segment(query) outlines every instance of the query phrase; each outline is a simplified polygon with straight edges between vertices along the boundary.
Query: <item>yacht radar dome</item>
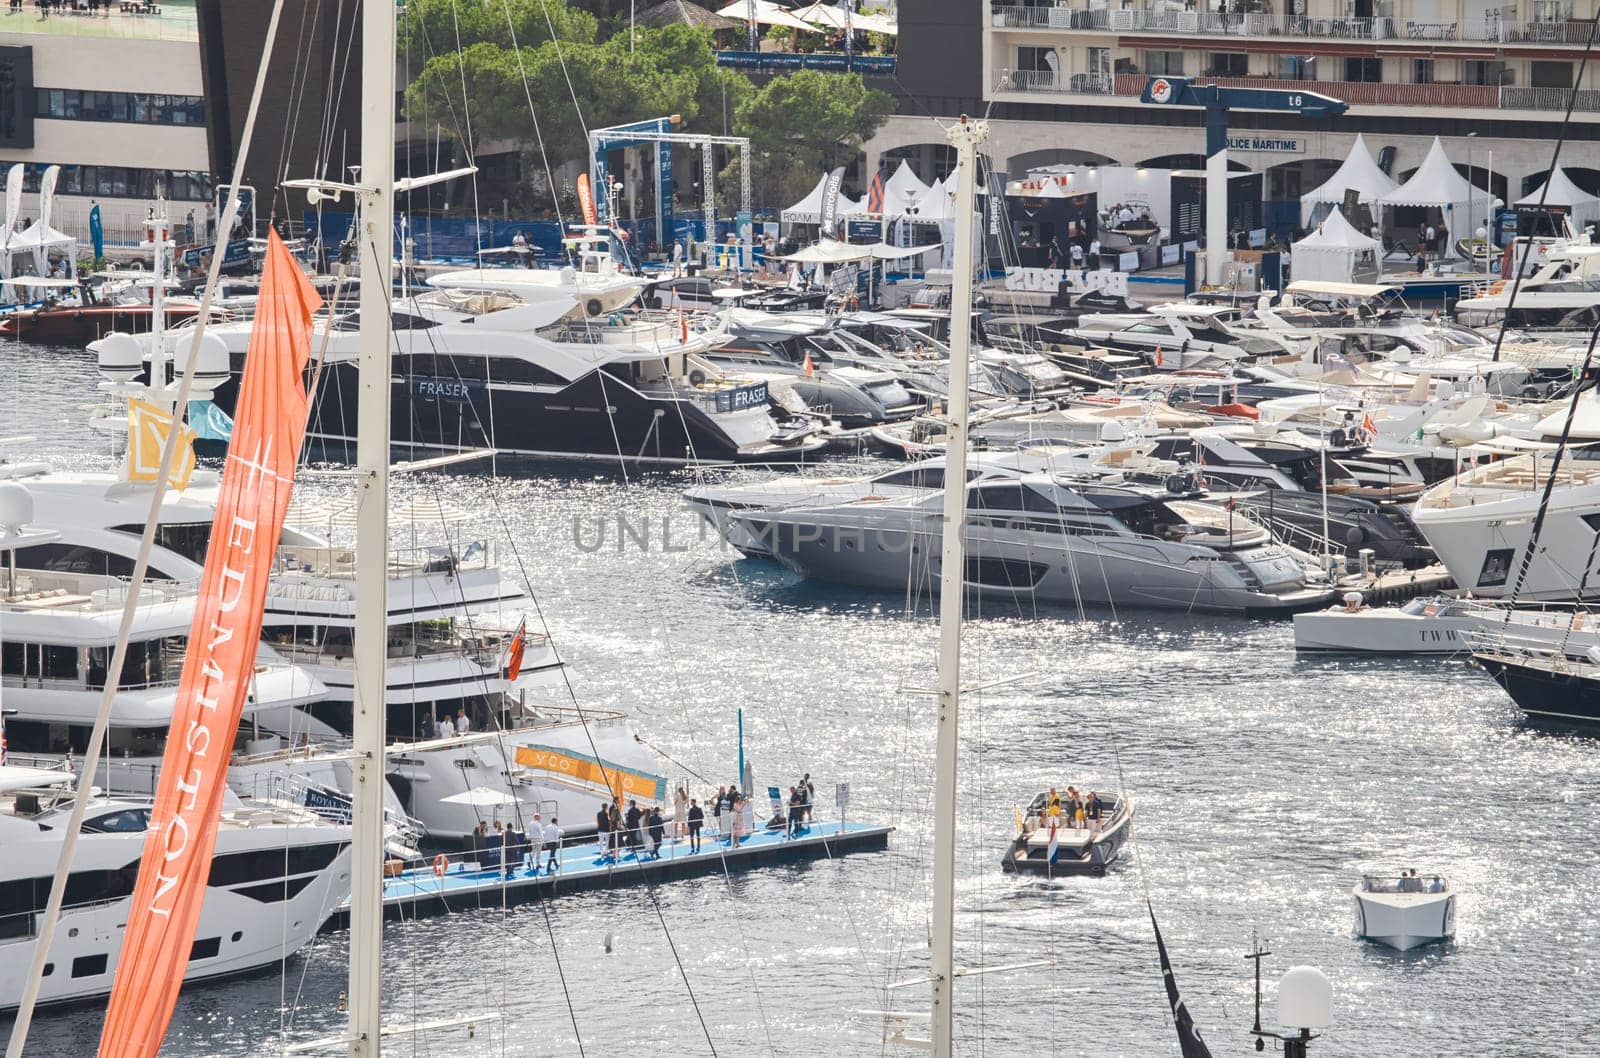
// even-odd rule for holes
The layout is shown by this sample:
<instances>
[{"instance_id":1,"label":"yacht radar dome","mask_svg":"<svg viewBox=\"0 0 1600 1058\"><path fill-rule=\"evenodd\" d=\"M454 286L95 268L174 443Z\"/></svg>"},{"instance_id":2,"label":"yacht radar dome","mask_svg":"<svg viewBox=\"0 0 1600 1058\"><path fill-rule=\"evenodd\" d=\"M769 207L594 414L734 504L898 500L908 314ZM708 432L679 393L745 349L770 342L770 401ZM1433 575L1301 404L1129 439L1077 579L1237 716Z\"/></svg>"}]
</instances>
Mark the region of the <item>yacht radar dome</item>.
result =
<instances>
[{"instance_id":1,"label":"yacht radar dome","mask_svg":"<svg viewBox=\"0 0 1600 1058\"><path fill-rule=\"evenodd\" d=\"M106 380L113 383L130 383L143 371L143 354L141 346L131 334L113 332L89 344L88 348L96 354L98 372Z\"/></svg>"},{"instance_id":2,"label":"yacht radar dome","mask_svg":"<svg viewBox=\"0 0 1600 1058\"><path fill-rule=\"evenodd\" d=\"M34 505L32 495L26 487L14 482L0 482L0 539L9 536L19 531L32 522L34 515Z\"/></svg>"},{"instance_id":3,"label":"yacht radar dome","mask_svg":"<svg viewBox=\"0 0 1600 1058\"><path fill-rule=\"evenodd\" d=\"M197 353L194 334L183 335L176 340L173 355L174 372L179 375L186 371L191 354L197 357L194 380L194 386L197 391L209 393L228 380L230 373L230 360L227 345L219 336L207 333L199 340Z\"/></svg>"},{"instance_id":4,"label":"yacht radar dome","mask_svg":"<svg viewBox=\"0 0 1600 1058\"><path fill-rule=\"evenodd\" d=\"M1330 979L1316 967L1302 965L1290 968L1280 979L1278 997L1278 1021L1283 1027L1303 1030L1325 1029L1332 1024L1332 989Z\"/></svg>"}]
</instances>

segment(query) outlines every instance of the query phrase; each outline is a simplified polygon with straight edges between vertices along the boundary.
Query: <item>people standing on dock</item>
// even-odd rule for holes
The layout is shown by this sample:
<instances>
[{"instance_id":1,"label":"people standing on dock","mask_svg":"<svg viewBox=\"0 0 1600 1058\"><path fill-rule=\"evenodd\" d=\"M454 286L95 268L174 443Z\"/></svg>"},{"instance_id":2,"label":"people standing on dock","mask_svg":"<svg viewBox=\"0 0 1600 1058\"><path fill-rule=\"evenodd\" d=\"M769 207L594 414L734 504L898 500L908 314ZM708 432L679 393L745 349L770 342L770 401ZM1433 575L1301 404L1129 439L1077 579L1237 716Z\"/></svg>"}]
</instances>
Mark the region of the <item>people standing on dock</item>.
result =
<instances>
[{"instance_id":1,"label":"people standing on dock","mask_svg":"<svg viewBox=\"0 0 1600 1058\"><path fill-rule=\"evenodd\" d=\"M610 857L615 859L622 846L624 837L622 829L623 819L620 799L613 801L609 809L608 827L610 843Z\"/></svg>"},{"instance_id":2,"label":"people standing on dock","mask_svg":"<svg viewBox=\"0 0 1600 1058\"><path fill-rule=\"evenodd\" d=\"M542 857L542 852L544 840L544 827L541 813L535 813L524 836L527 847L527 857L528 865L534 875L538 874Z\"/></svg>"},{"instance_id":3,"label":"people standing on dock","mask_svg":"<svg viewBox=\"0 0 1600 1058\"><path fill-rule=\"evenodd\" d=\"M722 817L727 787L719 786L712 800L713 826L713 832L720 837L723 831L722 822Z\"/></svg>"},{"instance_id":4,"label":"people standing on dock","mask_svg":"<svg viewBox=\"0 0 1600 1058\"><path fill-rule=\"evenodd\" d=\"M691 798L687 814L687 829L692 853L699 853L701 845L701 832L704 822L704 812L696 799Z\"/></svg>"},{"instance_id":5,"label":"people standing on dock","mask_svg":"<svg viewBox=\"0 0 1600 1058\"><path fill-rule=\"evenodd\" d=\"M611 806L602 806L597 810L596 817L597 842L602 859L608 859L610 855L611 843Z\"/></svg>"},{"instance_id":6,"label":"people standing on dock","mask_svg":"<svg viewBox=\"0 0 1600 1058\"><path fill-rule=\"evenodd\" d=\"M469 836L467 844L469 853L473 861L481 863L483 854L487 841L488 825L486 821L480 820Z\"/></svg>"},{"instance_id":7,"label":"people standing on dock","mask_svg":"<svg viewBox=\"0 0 1600 1058\"><path fill-rule=\"evenodd\" d=\"M681 785L675 791L673 806L673 830L672 837L675 842L681 841L687 834L687 816L689 800L686 789Z\"/></svg>"},{"instance_id":8,"label":"people standing on dock","mask_svg":"<svg viewBox=\"0 0 1600 1058\"><path fill-rule=\"evenodd\" d=\"M543 844L548 854L548 861L546 865L546 873L550 874L559 869L558 855L560 851L563 838L563 829L559 826L557 817L552 816L550 820L543 828L542 839Z\"/></svg>"},{"instance_id":9,"label":"people standing on dock","mask_svg":"<svg viewBox=\"0 0 1600 1058\"><path fill-rule=\"evenodd\" d=\"M815 788L809 773L805 773L799 785L803 812L803 820L809 822L813 817L813 808L815 801Z\"/></svg>"},{"instance_id":10,"label":"people standing on dock","mask_svg":"<svg viewBox=\"0 0 1600 1058\"><path fill-rule=\"evenodd\" d=\"M804 810L799 786L791 786L789 794L787 817L786 838L793 838L800 828Z\"/></svg>"},{"instance_id":11,"label":"people standing on dock","mask_svg":"<svg viewBox=\"0 0 1600 1058\"><path fill-rule=\"evenodd\" d=\"M641 822L643 814L635 800L630 800L624 821L626 829L626 844L637 856L643 846L643 835L641 829Z\"/></svg>"},{"instance_id":12,"label":"people standing on dock","mask_svg":"<svg viewBox=\"0 0 1600 1058\"><path fill-rule=\"evenodd\" d=\"M493 825L493 830L487 835L486 846L486 853L483 864L486 868L498 872L504 864L505 842L505 832L501 822L497 819Z\"/></svg>"},{"instance_id":13,"label":"people standing on dock","mask_svg":"<svg viewBox=\"0 0 1600 1058\"><path fill-rule=\"evenodd\" d=\"M744 835L743 820L743 815L740 809L738 794L732 795L731 817L729 825L731 847L737 849Z\"/></svg>"},{"instance_id":14,"label":"people standing on dock","mask_svg":"<svg viewBox=\"0 0 1600 1058\"><path fill-rule=\"evenodd\" d=\"M746 835L752 835L755 831L754 804L753 799L746 797L740 797L739 809L741 821L742 833Z\"/></svg>"},{"instance_id":15,"label":"people standing on dock","mask_svg":"<svg viewBox=\"0 0 1600 1058\"><path fill-rule=\"evenodd\" d=\"M660 850L665 840L665 822L660 805L652 805L647 818L647 822L651 844L651 858L660 859Z\"/></svg>"}]
</instances>

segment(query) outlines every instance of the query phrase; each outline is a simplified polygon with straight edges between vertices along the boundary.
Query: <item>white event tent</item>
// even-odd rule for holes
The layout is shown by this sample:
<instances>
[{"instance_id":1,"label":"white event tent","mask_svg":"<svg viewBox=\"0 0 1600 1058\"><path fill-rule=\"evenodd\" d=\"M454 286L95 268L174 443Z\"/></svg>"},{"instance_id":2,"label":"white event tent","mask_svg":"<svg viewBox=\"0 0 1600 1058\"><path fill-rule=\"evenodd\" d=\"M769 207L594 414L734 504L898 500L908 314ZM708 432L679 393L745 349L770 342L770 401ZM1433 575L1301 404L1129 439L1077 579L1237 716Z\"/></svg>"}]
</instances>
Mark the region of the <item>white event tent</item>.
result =
<instances>
[{"instance_id":1,"label":"white event tent","mask_svg":"<svg viewBox=\"0 0 1600 1058\"><path fill-rule=\"evenodd\" d=\"M1307 280L1349 282L1375 279L1381 272L1382 245L1379 240L1363 234L1351 224L1335 206L1313 233L1291 247L1292 273L1295 280Z\"/></svg>"},{"instance_id":2,"label":"white event tent","mask_svg":"<svg viewBox=\"0 0 1600 1058\"><path fill-rule=\"evenodd\" d=\"M1381 204L1391 207L1436 207L1442 209L1452 240L1471 236L1475 224L1474 217L1481 221L1486 210L1491 212L1501 201L1477 189L1456 170L1448 158L1439 137L1435 137L1427 156L1422 164L1405 184L1380 198Z\"/></svg>"},{"instance_id":3,"label":"white event tent","mask_svg":"<svg viewBox=\"0 0 1600 1058\"><path fill-rule=\"evenodd\" d=\"M1375 207L1383 196L1398 189L1397 183L1380 169L1369 151L1362 136L1358 134L1350 153L1328 180L1316 188L1301 196L1301 224L1309 226L1318 207L1326 205L1341 206L1348 191L1355 191L1360 202Z\"/></svg>"},{"instance_id":4,"label":"white event tent","mask_svg":"<svg viewBox=\"0 0 1600 1058\"><path fill-rule=\"evenodd\" d=\"M1574 232L1581 234L1586 224L1600 222L1600 197L1584 191L1573 183L1564 170L1557 168L1549 181L1548 193L1543 183L1527 195L1517 200L1515 204L1521 206L1539 206L1543 194L1545 206L1566 208L1570 213Z\"/></svg>"},{"instance_id":5,"label":"white event tent","mask_svg":"<svg viewBox=\"0 0 1600 1058\"><path fill-rule=\"evenodd\" d=\"M780 220L787 224L820 224L822 205L828 174L824 173L812 190L800 201L783 210L780 215ZM864 212L865 204L854 200L840 192L838 211L839 217L846 217Z\"/></svg>"}]
</instances>

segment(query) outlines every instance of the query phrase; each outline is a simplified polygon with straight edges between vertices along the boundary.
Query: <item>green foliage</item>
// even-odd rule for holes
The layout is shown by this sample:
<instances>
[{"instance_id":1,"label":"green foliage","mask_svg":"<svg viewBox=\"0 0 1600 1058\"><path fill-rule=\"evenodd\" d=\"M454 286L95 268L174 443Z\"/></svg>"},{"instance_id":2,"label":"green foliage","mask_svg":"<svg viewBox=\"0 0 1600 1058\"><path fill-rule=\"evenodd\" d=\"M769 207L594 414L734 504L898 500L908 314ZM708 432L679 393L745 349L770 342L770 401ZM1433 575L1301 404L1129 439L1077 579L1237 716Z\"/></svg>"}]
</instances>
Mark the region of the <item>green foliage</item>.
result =
<instances>
[{"instance_id":1,"label":"green foliage","mask_svg":"<svg viewBox=\"0 0 1600 1058\"><path fill-rule=\"evenodd\" d=\"M400 55L415 65L485 42L501 48L534 47L552 39L552 26L557 40L591 44L598 39L598 23L593 14L570 5L566 0L410 0L398 25Z\"/></svg>"},{"instance_id":2,"label":"green foliage","mask_svg":"<svg viewBox=\"0 0 1600 1058\"><path fill-rule=\"evenodd\" d=\"M415 74L405 93L406 117L477 148L490 141L510 142L523 151L524 173L542 172L541 142L552 169L587 156L586 130L672 114L682 115L682 131L750 136L759 200L788 202L807 192L822 169L849 163L892 110L892 98L867 88L860 76L805 71L774 78L758 89L740 72L717 68L711 33L681 25L616 32L603 42L596 39L598 8L588 0L411 0L403 23ZM483 188L490 197L528 203L528 188ZM722 188L737 187L736 163L718 179ZM544 12L546 3L560 43L551 39ZM506 20L508 6L518 47L512 47Z\"/></svg>"},{"instance_id":3,"label":"green foliage","mask_svg":"<svg viewBox=\"0 0 1600 1058\"><path fill-rule=\"evenodd\" d=\"M868 88L859 74L837 74L803 70L773 79L749 95L738 108L737 132L752 139L754 181L764 200L789 203L810 191L822 171L854 162L862 146L893 113L894 101L888 94Z\"/></svg>"}]
</instances>

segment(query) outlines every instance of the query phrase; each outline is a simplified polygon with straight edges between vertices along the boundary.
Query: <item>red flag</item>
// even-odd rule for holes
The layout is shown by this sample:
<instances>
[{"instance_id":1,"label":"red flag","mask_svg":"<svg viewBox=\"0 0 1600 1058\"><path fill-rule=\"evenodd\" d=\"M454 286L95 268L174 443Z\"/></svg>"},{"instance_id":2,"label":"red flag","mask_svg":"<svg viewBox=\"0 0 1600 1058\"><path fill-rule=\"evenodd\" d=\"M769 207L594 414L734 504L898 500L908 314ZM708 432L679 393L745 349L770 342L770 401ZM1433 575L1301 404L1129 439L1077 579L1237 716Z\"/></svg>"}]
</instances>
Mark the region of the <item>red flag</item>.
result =
<instances>
[{"instance_id":1,"label":"red flag","mask_svg":"<svg viewBox=\"0 0 1600 1058\"><path fill-rule=\"evenodd\" d=\"M159 1050L185 974L207 886L225 788L225 774L259 645L265 595L291 491L309 408L303 373L309 358L312 316L322 302L275 232L269 234L263 281L239 392L235 420L173 717L98 1054L103 1058L153 1058Z\"/></svg>"},{"instance_id":2,"label":"red flag","mask_svg":"<svg viewBox=\"0 0 1600 1058\"><path fill-rule=\"evenodd\" d=\"M867 209L868 214L881 215L884 211L885 184L882 167L874 175L869 186Z\"/></svg>"},{"instance_id":3,"label":"red flag","mask_svg":"<svg viewBox=\"0 0 1600 1058\"><path fill-rule=\"evenodd\" d=\"M815 373L814 364L808 351L805 356L803 365L804 373L808 377L813 377Z\"/></svg>"},{"instance_id":4,"label":"red flag","mask_svg":"<svg viewBox=\"0 0 1600 1058\"><path fill-rule=\"evenodd\" d=\"M1163 352L1162 347L1158 345L1155 351L1154 361L1155 367L1161 367L1163 364Z\"/></svg>"},{"instance_id":5,"label":"red flag","mask_svg":"<svg viewBox=\"0 0 1600 1058\"><path fill-rule=\"evenodd\" d=\"M519 626L509 648L507 664L504 673L506 681L515 682L519 676L524 659L525 647L525 619Z\"/></svg>"},{"instance_id":6,"label":"red flag","mask_svg":"<svg viewBox=\"0 0 1600 1058\"><path fill-rule=\"evenodd\" d=\"M1377 436L1378 430L1374 422L1369 413L1364 413L1362 424L1363 431L1370 437Z\"/></svg>"}]
</instances>

